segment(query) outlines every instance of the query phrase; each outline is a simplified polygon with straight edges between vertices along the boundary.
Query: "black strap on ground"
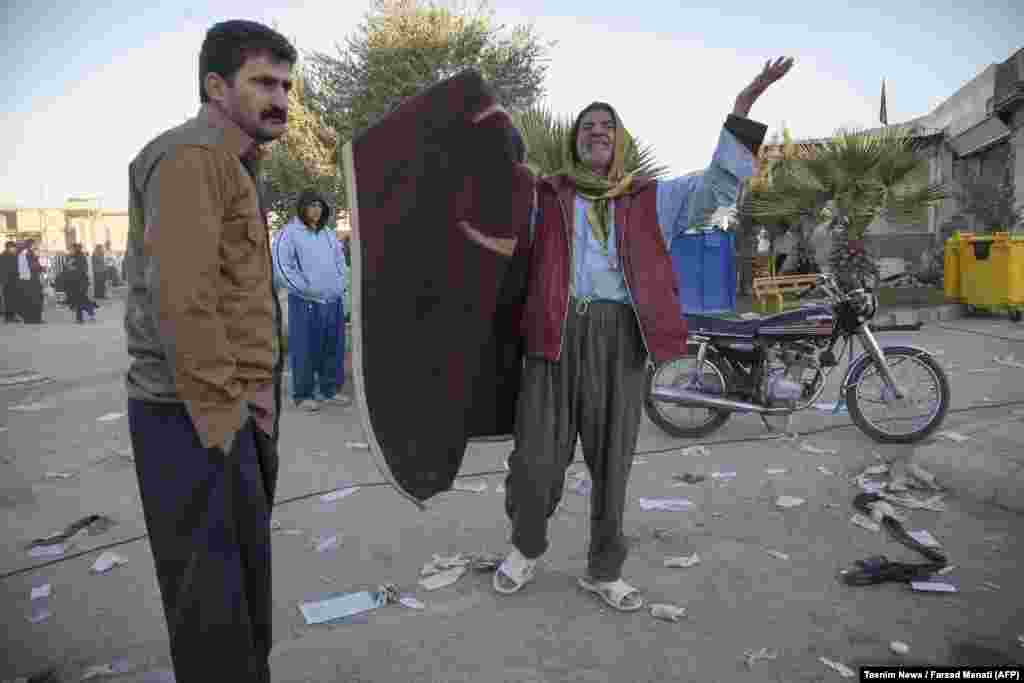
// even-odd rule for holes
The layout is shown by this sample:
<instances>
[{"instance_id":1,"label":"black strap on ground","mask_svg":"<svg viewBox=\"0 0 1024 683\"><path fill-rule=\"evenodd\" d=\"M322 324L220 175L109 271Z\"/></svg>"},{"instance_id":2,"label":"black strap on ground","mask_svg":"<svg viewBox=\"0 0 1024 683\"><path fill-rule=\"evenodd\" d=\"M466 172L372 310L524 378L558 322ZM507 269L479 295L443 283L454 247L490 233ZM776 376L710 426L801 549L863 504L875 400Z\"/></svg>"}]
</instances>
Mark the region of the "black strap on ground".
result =
<instances>
[{"instance_id":1,"label":"black strap on ground","mask_svg":"<svg viewBox=\"0 0 1024 683\"><path fill-rule=\"evenodd\" d=\"M887 515L882 519L881 524L893 539L914 550L930 561L925 563L906 563L889 561L884 555L873 556L856 562L853 567L840 572L840 580L849 585L871 585L886 582L908 582L918 580L926 580L947 565L948 561L944 553L937 549L923 545L910 535L899 520ZM872 512L872 504L883 499L876 493L861 493L854 498L853 505L860 512L870 517Z\"/></svg>"}]
</instances>

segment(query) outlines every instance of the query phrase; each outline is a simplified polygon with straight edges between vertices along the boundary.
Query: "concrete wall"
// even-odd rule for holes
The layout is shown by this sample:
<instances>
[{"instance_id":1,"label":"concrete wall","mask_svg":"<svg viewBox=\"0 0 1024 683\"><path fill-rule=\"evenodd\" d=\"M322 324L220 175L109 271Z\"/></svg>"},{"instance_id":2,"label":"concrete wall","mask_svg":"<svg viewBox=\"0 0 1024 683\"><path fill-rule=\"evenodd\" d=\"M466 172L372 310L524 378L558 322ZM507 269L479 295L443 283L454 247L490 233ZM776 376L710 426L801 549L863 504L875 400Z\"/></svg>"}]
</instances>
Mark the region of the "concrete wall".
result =
<instances>
[{"instance_id":1,"label":"concrete wall","mask_svg":"<svg viewBox=\"0 0 1024 683\"><path fill-rule=\"evenodd\" d=\"M924 118L922 124L929 128L944 129L948 136L954 137L985 119L987 115L987 102L995 93L995 79L999 64L992 64L960 89Z\"/></svg>"}]
</instances>

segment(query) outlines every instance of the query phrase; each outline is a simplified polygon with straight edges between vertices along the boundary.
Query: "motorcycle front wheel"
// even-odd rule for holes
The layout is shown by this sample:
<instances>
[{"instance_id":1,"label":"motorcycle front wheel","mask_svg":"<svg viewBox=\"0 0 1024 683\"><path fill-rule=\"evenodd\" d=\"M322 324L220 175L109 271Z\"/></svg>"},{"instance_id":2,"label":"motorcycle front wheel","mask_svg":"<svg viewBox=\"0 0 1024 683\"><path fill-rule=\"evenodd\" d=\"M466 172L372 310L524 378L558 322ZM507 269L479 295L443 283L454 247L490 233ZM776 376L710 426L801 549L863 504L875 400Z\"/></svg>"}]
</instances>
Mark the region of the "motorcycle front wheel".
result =
<instances>
[{"instance_id":1,"label":"motorcycle front wheel","mask_svg":"<svg viewBox=\"0 0 1024 683\"><path fill-rule=\"evenodd\" d=\"M905 347L882 348L883 356L893 378L906 394L903 399L895 399L892 390L880 376L876 361L868 355L859 359L851 370L845 397L851 420L865 433L877 442L909 444L918 442L930 435L942 424L950 406L951 394L948 378L940 364L927 352ZM888 413L893 410L905 414L895 416Z\"/></svg>"},{"instance_id":2,"label":"motorcycle front wheel","mask_svg":"<svg viewBox=\"0 0 1024 683\"><path fill-rule=\"evenodd\" d=\"M730 418L731 412L696 406L685 406L653 399L654 386L685 386L693 379L696 372L696 355L679 358L649 369L644 405L647 416L654 424L671 436L681 438L700 438L712 433L720 428ZM705 390L719 396L725 396L728 390L726 374L715 358L708 356L704 360L701 376L701 382Z\"/></svg>"}]
</instances>

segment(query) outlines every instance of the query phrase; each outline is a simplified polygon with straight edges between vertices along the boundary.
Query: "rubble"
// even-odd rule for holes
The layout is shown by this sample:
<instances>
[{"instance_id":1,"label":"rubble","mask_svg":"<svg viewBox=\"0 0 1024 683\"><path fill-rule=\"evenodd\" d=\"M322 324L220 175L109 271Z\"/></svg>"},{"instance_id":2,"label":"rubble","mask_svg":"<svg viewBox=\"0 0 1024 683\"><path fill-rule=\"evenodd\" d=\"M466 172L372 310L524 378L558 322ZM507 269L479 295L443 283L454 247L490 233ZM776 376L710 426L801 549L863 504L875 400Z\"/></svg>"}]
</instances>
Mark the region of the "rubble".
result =
<instances>
[{"instance_id":1,"label":"rubble","mask_svg":"<svg viewBox=\"0 0 1024 683\"><path fill-rule=\"evenodd\" d=\"M690 568L699 564L701 559L697 553L693 553L692 555L686 556L665 558L664 563L664 568Z\"/></svg>"},{"instance_id":2,"label":"rubble","mask_svg":"<svg viewBox=\"0 0 1024 683\"><path fill-rule=\"evenodd\" d=\"M855 672L847 666L839 662L823 657L819 657L820 662L837 672L844 678L852 678L856 676Z\"/></svg>"},{"instance_id":3,"label":"rubble","mask_svg":"<svg viewBox=\"0 0 1024 683\"><path fill-rule=\"evenodd\" d=\"M686 614L686 608L671 604L657 603L650 606L650 612L652 617L675 623Z\"/></svg>"}]
</instances>

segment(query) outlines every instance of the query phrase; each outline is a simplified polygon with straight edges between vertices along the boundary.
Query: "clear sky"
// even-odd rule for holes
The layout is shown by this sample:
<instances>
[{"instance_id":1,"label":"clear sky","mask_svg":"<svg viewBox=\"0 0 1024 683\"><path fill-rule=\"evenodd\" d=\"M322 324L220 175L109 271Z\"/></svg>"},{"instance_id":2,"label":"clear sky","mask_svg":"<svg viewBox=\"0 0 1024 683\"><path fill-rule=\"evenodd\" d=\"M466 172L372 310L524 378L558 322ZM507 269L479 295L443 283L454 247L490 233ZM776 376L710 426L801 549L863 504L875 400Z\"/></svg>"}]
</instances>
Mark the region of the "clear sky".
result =
<instances>
[{"instance_id":1,"label":"clear sky","mask_svg":"<svg viewBox=\"0 0 1024 683\"><path fill-rule=\"evenodd\" d=\"M880 83L885 77L890 124L926 114L992 63L1004 61L1024 44L1024 14L1017 0L987 0L983 2L900 0L853 8L829 1L791 0L757 3L732 0L702 6L664 0L606 1L491 0L499 24L533 23L543 39L559 41L550 55L546 104L559 114L573 115L594 99L613 103L630 132L654 146L657 157L677 175L706 166L720 127L736 96L771 56L792 55L798 62L788 76L762 97L750 114L774 131L785 121L797 137L823 137L841 126L878 126ZM225 0L178 8L145 9L149 3L122 0L43 3L15 0L0 7L0 23L6 55L0 133L0 204L16 200L23 206L58 206L69 196L100 193L107 208L127 208L127 164L153 136L195 114L198 107L198 52L206 29L216 21L241 17L274 24L303 50L335 53L335 45L351 34L369 8L368 0L311 1L302 3Z\"/></svg>"}]
</instances>

